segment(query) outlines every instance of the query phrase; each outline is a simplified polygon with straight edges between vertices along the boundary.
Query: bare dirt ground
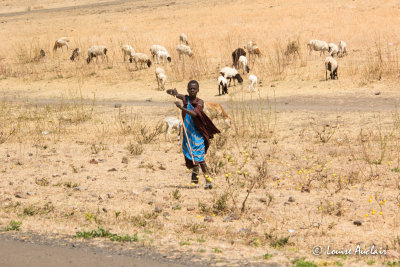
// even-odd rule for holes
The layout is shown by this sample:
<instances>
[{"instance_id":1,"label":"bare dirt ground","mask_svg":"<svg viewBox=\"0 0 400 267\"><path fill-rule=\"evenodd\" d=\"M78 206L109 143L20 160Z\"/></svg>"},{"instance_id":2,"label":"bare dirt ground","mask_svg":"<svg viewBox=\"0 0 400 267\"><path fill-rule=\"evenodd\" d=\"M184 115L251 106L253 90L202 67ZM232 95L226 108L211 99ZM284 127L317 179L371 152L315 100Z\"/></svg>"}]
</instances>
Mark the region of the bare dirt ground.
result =
<instances>
[{"instance_id":1,"label":"bare dirt ground","mask_svg":"<svg viewBox=\"0 0 400 267\"><path fill-rule=\"evenodd\" d=\"M400 194L399 179L400 165L399 64L400 37L391 30L400 17L400 7L397 1L314 1L173 1L155 1L78 1L67 4L59 1L4 1L0 8L2 31L0 42L0 228L0 246L28 250L41 264L37 251L45 249L57 263L92 264L93 252L105 263L120 264L139 258L138 265L169 263L220 266L339 266L400 265ZM172 63L164 66L168 77L166 88L176 88L183 93L189 79L200 81L200 98L222 104L231 118L232 126L226 129L222 119L213 119L223 133L213 140L207 158L215 188L209 192L189 184L190 173L185 169L180 144L174 131L172 143L167 141L159 124L166 116L179 116L171 97L157 89L153 68L140 70L123 61L120 45L130 43L137 52L147 53L151 44L164 44L171 53ZM229 95L217 96L216 79L220 68L231 63L231 51L249 40L256 40L264 54L250 63L251 73L259 77L258 92L249 94L246 73L243 84L229 88ZM325 82L324 57L315 53L309 55L305 43L314 38L335 42L345 39L349 46L349 55L339 59L339 80ZM84 51L93 44L105 44L109 49L109 61L87 65L86 53L76 62L69 61L70 51L52 51L53 41L62 36L70 36L72 48L79 47ZM183 62L178 60L175 49L180 31L188 34L195 56ZM353 255L357 245L366 250L372 246L385 251L385 255ZM285 55L286 44L292 40L300 42L300 57ZM332 249L353 249L352 255L327 255L328 245ZM337 27L326 19L326 10L331 10L332 21L339 21L347 27ZM314 256L311 249L322 246L322 256ZM40 48L48 54L44 59L37 58ZM81 250L87 249L92 256L82 258ZM27 240L37 245L16 242L13 238Z\"/></svg>"}]
</instances>

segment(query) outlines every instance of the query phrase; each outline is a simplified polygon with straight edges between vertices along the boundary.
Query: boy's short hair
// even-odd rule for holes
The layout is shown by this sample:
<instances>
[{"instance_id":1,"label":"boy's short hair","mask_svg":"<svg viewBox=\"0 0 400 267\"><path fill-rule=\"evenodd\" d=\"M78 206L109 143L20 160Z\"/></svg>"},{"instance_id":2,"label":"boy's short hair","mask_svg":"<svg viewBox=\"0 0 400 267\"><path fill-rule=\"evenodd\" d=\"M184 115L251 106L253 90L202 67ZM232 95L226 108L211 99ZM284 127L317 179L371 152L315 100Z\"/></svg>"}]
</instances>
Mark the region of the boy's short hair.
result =
<instances>
[{"instance_id":1,"label":"boy's short hair","mask_svg":"<svg viewBox=\"0 0 400 267\"><path fill-rule=\"evenodd\" d=\"M199 89L199 84L196 80L192 80L188 82L187 87L188 89L190 85L191 84L196 84Z\"/></svg>"}]
</instances>

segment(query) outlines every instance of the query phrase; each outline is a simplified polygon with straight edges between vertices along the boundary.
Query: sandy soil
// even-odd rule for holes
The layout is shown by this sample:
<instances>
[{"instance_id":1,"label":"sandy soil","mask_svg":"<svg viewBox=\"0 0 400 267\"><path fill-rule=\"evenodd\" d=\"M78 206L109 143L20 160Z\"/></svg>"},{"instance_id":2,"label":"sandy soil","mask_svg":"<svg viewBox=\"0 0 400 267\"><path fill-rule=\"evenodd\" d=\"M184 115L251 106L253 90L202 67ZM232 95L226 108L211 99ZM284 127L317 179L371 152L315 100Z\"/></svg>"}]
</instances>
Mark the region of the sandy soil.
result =
<instances>
[{"instance_id":1,"label":"sandy soil","mask_svg":"<svg viewBox=\"0 0 400 267\"><path fill-rule=\"evenodd\" d=\"M55 239L82 245L136 251L144 247L149 249L150 261L154 254L180 264L186 258L196 265L234 266L253 265L290 266L301 257L318 265L359 266L382 265L399 259L400 247L398 231L400 224L399 174L400 164L400 120L397 108L400 97L398 72L399 38L391 28L400 18L398 1L337 1L334 5L321 1L255 1L250 4L238 1L176 1L169 3L156 1L121 1L93 6L93 1L78 1L73 9L58 1L42 2L43 8L24 13L25 2L6 2L0 13L19 12L1 17L0 63L0 230L11 230L12 221L21 223L18 235L43 245L34 235ZM172 63L164 66L168 76L167 88L176 88L183 93L188 80L194 78L200 81L200 98L221 103L231 117L232 125L228 130L221 119L213 119L223 133L213 140L207 158L212 174L214 189L208 192L199 187L191 187L175 131L172 143L166 140L163 131L157 132L157 124L167 116L178 116L171 97L158 90L154 75L154 68L139 70L123 61L120 49L121 43L130 43L139 51L147 53L150 45L156 42L175 52L178 34L183 31L189 35L196 55L192 60L178 61L176 53L171 52ZM217 96L216 78L220 67L231 64L231 51L251 39L256 40L265 53L251 64L251 72L259 77L258 93L248 93L247 73L244 84L229 88L229 95ZM329 40L345 39L351 48L349 55L339 59L339 81L325 81L323 58L316 53L309 55L305 47L306 40L317 38ZM73 63L69 61L70 51L51 51L55 39L61 36L71 36L71 46L85 49L94 44L105 44L109 49L109 61L88 65L83 58ZM385 256L315 256L310 252L314 246L354 249L358 244L367 249L373 245L388 252ZM84 240L74 238L81 232L96 230L100 226L119 237L138 237L135 242L111 242L107 237ZM284 57L287 40L300 40L300 59ZM324 18L328 6L332 11L333 21L340 21L349 27L336 27ZM45 249L62 257L65 251L45 242ZM34 59L40 48L49 54L43 59ZM5 238L2 246L22 247ZM123 263L130 254L122 254L118 260ZM249 191L245 209L241 212L241 206ZM80 251L68 249L68 253L79 256ZM108 252L101 249L100 254L107 259ZM38 247L26 245L33 253Z\"/></svg>"}]
</instances>

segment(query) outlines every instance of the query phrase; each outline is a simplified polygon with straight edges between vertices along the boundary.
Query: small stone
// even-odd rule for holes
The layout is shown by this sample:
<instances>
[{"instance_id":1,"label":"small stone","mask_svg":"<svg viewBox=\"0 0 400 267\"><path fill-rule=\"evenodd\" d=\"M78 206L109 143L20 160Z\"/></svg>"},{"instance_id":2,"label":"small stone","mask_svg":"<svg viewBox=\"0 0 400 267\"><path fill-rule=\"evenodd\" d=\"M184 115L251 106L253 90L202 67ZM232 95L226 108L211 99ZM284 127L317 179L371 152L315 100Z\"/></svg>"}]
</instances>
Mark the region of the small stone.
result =
<instances>
[{"instance_id":1,"label":"small stone","mask_svg":"<svg viewBox=\"0 0 400 267\"><path fill-rule=\"evenodd\" d=\"M92 159L88 162L91 164L98 164L98 161L96 159Z\"/></svg>"},{"instance_id":2,"label":"small stone","mask_svg":"<svg viewBox=\"0 0 400 267\"><path fill-rule=\"evenodd\" d=\"M123 157L121 163L126 164L128 164L128 158L127 157Z\"/></svg>"},{"instance_id":3,"label":"small stone","mask_svg":"<svg viewBox=\"0 0 400 267\"><path fill-rule=\"evenodd\" d=\"M67 175L67 172L63 172L62 175Z\"/></svg>"},{"instance_id":4,"label":"small stone","mask_svg":"<svg viewBox=\"0 0 400 267\"><path fill-rule=\"evenodd\" d=\"M99 164L100 163L103 163L104 161L104 159L98 159Z\"/></svg>"},{"instance_id":5,"label":"small stone","mask_svg":"<svg viewBox=\"0 0 400 267\"><path fill-rule=\"evenodd\" d=\"M146 102L152 102L152 98L150 98L152 97L148 98L147 97Z\"/></svg>"},{"instance_id":6,"label":"small stone","mask_svg":"<svg viewBox=\"0 0 400 267\"><path fill-rule=\"evenodd\" d=\"M381 92L375 92L375 95L381 95Z\"/></svg>"},{"instance_id":7,"label":"small stone","mask_svg":"<svg viewBox=\"0 0 400 267\"><path fill-rule=\"evenodd\" d=\"M295 202L294 198L290 196L288 199L288 202Z\"/></svg>"},{"instance_id":8,"label":"small stone","mask_svg":"<svg viewBox=\"0 0 400 267\"><path fill-rule=\"evenodd\" d=\"M117 103L113 106L116 108L120 108L122 105L119 103Z\"/></svg>"},{"instance_id":9,"label":"small stone","mask_svg":"<svg viewBox=\"0 0 400 267\"><path fill-rule=\"evenodd\" d=\"M308 186L302 186L301 191L302 192L308 192L309 194L310 190Z\"/></svg>"},{"instance_id":10,"label":"small stone","mask_svg":"<svg viewBox=\"0 0 400 267\"><path fill-rule=\"evenodd\" d=\"M223 220L223 222L232 222L233 220L233 218L229 216L226 216Z\"/></svg>"},{"instance_id":11,"label":"small stone","mask_svg":"<svg viewBox=\"0 0 400 267\"><path fill-rule=\"evenodd\" d=\"M104 200L104 197L100 195L98 196L98 200L102 200L100 201Z\"/></svg>"},{"instance_id":12,"label":"small stone","mask_svg":"<svg viewBox=\"0 0 400 267\"><path fill-rule=\"evenodd\" d=\"M10 154L6 153L8 154L5 156L10 157Z\"/></svg>"},{"instance_id":13,"label":"small stone","mask_svg":"<svg viewBox=\"0 0 400 267\"><path fill-rule=\"evenodd\" d=\"M246 234L251 233L251 229L247 228L240 228L238 232L241 233L248 233Z\"/></svg>"},{"instance_id":14,"label":"small stone","mask_svg":"<svg viewBox=\"0 0 400 267\"><path fill-rule=\"evenodd\" d=\"M61 176L59 174L55 173L56 174L52 174L52 176L53 178Z\"/></svg>"},{"instance_id":15,"label":"small stone","mask_svg":"<svg viewBox=\"0 0 400 267\"><path fill-rule=\"evenodd\" d=\"M102 207L103 212L107 213L107 209L103 207L103 209Z\"/></svg>"},{"instance_id":16,"label":"small stone","mask_svg":"<svg viewBox=\"0 0 400 267\"><path fill-rule=\"evenodd\" d=\"M163 210L164 209L160 206L156 206L154 210L156 213L161 213Z\"/></svg>"},{"instance_id":17,"label":"small stone","mask_svg":"<svg viewBox=\"0 0 400 267\"><path fill-rule=\"evenodd\" d=\"M240 215L234 212L232 212L229 216L234 220L239 220L240 219Z\"/></svg>"},{"instance_id":18,"label":"small stone","mask_svg":"<svg viewBox=\"0 0 400 267\"><path fill-rule=\"evenodd\" d=\"M187 206L187 211L191 211L195 210L195 207L193 206L189 206L188 208Z\"/></svg>"},{"instance_id":19,"label":"small stone","mask_svg":"<svg viewBox=\"0 0 400 267\"><path fill-rule=\"evenodd\" d=\"M271 87L276 87L276 85L272 84L271 83Z\"/></svg>"},{"instance_id":20,"label":"small stone","mask_svg":"<svg viewBox=\"0 0 400 267\"><path fill-rule=\"evenodd\" d=\"M31 196L34 195L34 192L27 192L27 195Z\"/></svg>"},{"instance_id":21,"label":"small stone","mask_svg":"<svg viewBox=\"0 0 400 267\"><path fill-rule=\"evenodd\" d=\"M85 178L90 179L91 179L91 176L88 176Z\"/></svg>"},{"instance_id":22,"label":"small stone","mask_svg":"<svg viewBox=\"0 0 400 267\"><path fill-rule=\"evenodd\" d=\"M73 189L77 191L81 191L81 188L79 187L74 187Z\"/></svg>"},{"instance_id":23,"label":"small stone","mask_svg":"<svg viewBox=\"0 0 400 267\"><path fill-rule=\"evenodd\" d=\"M148 204L149 205L153 205L155 203L152 201L148 201L147 205Z\"/></svg>"},{"instance_id":24,"label":"small stone","mask_svg":"<svg viewBox=\"0 0 400 267\"><path fill-rule=\"evenodd\" d=\"M356 221L353 222L354 225L361 226L362 225L361 221L356 220Z\"/></svg>"},{"instance_id":25,"label":"small stone","mask_svg":"<svg viewBox=\"0 0 400 267\"><path fill-rule=\"evenodd\" d=\"M169 212L165 212L164 211L163 216L166 217L170 216Z\"/></svg>"},{"instance_id":26,"label":"small stone","mask_svg":"<svg viewBox=\"0 0 400 267\"><path fill-rule=\"evenodd\" d=\"M109 172L113 172L118 170L116 168L112 168L107 171Z\"/></svg>"},{"instance_id":27,"label":"small stone","mask_svg":"<svg viewBox=\"0 0 400 267\"><path fill-rule=\"evenodd\" d=\"M207 216L204 218L204 222L214 222L213 218L211 216Z\"/></svg>"},{"instance_id":28,"label":"small stone","mask_svg":"<svg viewBox=\"0 0 400 267\"><path fill-rule=\"evenodd\" d=\"M150 192L153 190L151 188L147 187L146 188L145 187L143 191L146 192Z\"/></svg>"},{"instance_id":29,"label":"small stone","mask_svg":"<svg viewBox=\"0 0 400 267\"><path fill-rule=\"evenodd\" d=\"M28 156L33 156L33 154L32 153L28 153Z\"/></svg>"},{"instance_id":30,"label":"small stone","mask_svg":"<svg viewBox=\"0 0 400 267\"><path fill-rule=\"evenodd\" d=\"M265 198L260 198L259 201L263 203L266 203L267 201L267 199Z\"/></svg>"},{"instance_id":31,"label":"small stone","mask_svg":"<svg viewBox=\"0 0 400 267\"><path fill-rule=\"evenodd\" d=\"M110 193L107 193L107 196L109 199L114 198L114 195Z\"/></svg>"},{"instance_id":32,"label":"small stone","mask_svg":"<svg viewBox=\"0 0 400 267\"><path fill-rule=\"evenodd\" d=\"M134 195L139 195L139 192L134 189L132 189L131 193Z\"/></svg>"},{"instance_id":33,"label":"small stone","mask_svg":"<svg viewBox=\"0 0 400 267\"><path fill-rule=\"evenodd\" d=\"M9 182L9 185L13 185L14 183L13 182Z\"/></svg>"},{"instance_id":34,"label":"small stone","mask_svg":"<svg viewBox=\"0 0 400 267\"><path fill-rule=\"evenodd\" d=\"M17 192L13 195L17 198L26 199L26 198L22 192Z\"/></svg>"}]
</instances>

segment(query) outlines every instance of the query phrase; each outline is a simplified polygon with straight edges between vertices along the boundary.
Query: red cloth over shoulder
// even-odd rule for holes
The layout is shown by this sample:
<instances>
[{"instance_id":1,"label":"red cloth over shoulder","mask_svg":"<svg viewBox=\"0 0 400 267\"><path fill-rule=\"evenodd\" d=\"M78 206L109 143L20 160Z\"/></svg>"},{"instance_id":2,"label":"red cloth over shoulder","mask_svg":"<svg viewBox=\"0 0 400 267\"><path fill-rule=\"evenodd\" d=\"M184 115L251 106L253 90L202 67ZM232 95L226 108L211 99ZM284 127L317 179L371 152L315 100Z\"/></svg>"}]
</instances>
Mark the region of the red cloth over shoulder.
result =
<instances>
[{"instance_id":1,"label":"red cloth over shoulder","mask_svg":"<svg viewBox=\"0 0 400 267\"><path fill-rule=\"evenodd\" d=\"M194 111L195 111L197 115L196 117L192 117L194 124L197 129L204 138L205 140L205 149L206 153L209 147L209 140L213 138L215 133L216 134L220 133L220 132L213 123L211 119L204 113L202 105L198 104L201 99L197 98L190 104L194 107ZM187 102L187 96L185 96L184 101L184 108L187 108L188 103ZM182 117L184 120L185 116L185 114L183 111L182 113Z\"/></svg>"}]
</instances>

